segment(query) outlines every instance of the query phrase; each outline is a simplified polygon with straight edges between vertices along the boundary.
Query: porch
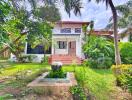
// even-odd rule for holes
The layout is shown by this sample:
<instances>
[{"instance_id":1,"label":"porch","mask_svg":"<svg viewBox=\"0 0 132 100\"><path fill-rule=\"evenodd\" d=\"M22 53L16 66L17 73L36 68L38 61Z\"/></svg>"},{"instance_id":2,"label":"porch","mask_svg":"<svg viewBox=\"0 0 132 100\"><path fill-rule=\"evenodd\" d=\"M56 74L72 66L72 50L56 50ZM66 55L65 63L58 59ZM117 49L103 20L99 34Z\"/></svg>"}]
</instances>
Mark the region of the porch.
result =
<instances>
[{"instance_id":1,"label":"porch","mask_svg":"<svg viewBox=\"0 0 132 100\"><path fill-rule=\"evenodd\" d=\"M49 64L52 64L52 62L57 62L55 61L59 62L63 62L61 63L65 65L74 64L81 65L83 60L80 58L76 56L72 55L67 55L61 54L59 55L51 55L48 60Z\"/></svg>"},{"instance_id":2,"label":"porch","mask_svg":"<svg viewBox=\"0 0 132 100\"><path fill-rule=\"evenodd\" d=\"M68 64L76 63L77 64L81 64L82 62L81 58L82 58L81 44L81 40L80 35L55 35L54 37L53 35L52 42L52 52L50 57L49 58L49 63L52 64L52 62L57 61L63 62L62 63L67 65Z\"/></svg>"}]
</instances>

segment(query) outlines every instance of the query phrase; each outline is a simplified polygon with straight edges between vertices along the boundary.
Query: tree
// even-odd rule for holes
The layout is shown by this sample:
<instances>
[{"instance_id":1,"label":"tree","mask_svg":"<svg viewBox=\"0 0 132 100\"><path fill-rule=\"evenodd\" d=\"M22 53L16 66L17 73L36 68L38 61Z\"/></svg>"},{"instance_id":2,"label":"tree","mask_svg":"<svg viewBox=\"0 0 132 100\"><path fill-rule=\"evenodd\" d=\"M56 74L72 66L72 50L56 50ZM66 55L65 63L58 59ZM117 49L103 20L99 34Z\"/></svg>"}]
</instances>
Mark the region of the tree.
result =
<instances>
[{"instance_id":1,"label":"tree","mask_svg":"<svg viewBox=\"0 0 132 100\"><path fill-rule=\"evenodd\" d=\"M9 14L10 19L5 21L7 22L2 25L4 27L4 31L2 29L2 32L6 32L11 34L9 35L7 34L6 36L7 38L5 38L5 34L4 33L4 38L0 34L0 38L2 41L1 43L0 41L1 47L6 44L5 48L0 51L0 54L4 52L6 50L12 47L15 48L19 47L17 46L18 40L20 43L21 38L26 34L28 33L28 42L29 42L34 45L35 44L37 45L38 42L36 42L36 37L44 36L42 37L46 39L51 39L51 32L52 26L50 22L60 20L60 15L57 8L54 6L49 6L43 7L38 9L37 7L33 7L34 6L37 4L33 5L35 3L32 3L32 10L31 11L27 11L26 7L23 7L26 5L21 6L20 3L20 1L16 0L11 0L12 4L10 2L9 6L12 6L13 4L13 8L10 11L10 16ZM50 17L45 17L43 13L41 12L46 11L48 10L46 9L50 9L49 16ZM36 15L35 11L39 11L38 13L40 14ZM20 0L24 2L26 0ZM34 0L28 0L31 2ZM53 13L53 15L50 15L50 13ZM4 16L5 19L8 16ZM16 49L14 49L10 51L12 51L12 52ZM9 41L5 41L4 40L6 39ZM29 19L32 17L33 17L33 19ZM2 8L6 8L5 6ZM39 42L41 43L40 40ZM10 46L13 45L15 46ZM30 37L30 41L29 39ZM3 40L4 42L3 44Z\"/></svg>"},{"instance_id":2,"label":"tree","mask_svg":"<svg viewBox=\"0 0 132 100\"><path fill-rule=\"evenodd\" d=\"M49 6L47 5L36 9L34 14L35 14L36 17L41 18L44 22L45 20L51 22L56 22L60 20L61 18L58 8L55 7L55 5Z\"/></svg>"},{"instance_id":3,"label":"tree","mask_svg":"<svg viewBox=\"0 0 132 100\"><path fill-rule=\"evenodd\" d=\"M88 38L83 46L83 50L84 52L87 56L87 58L86 63L87 63L89 67L96 68L110 68L113 63L114 51L113 43L108 40L107 39L103 37L99 37L94 35L91 35L86 37Z\"/></svg>"},{"instance_id":4,"label":"tree","mask_svg":"<svg viewBox=\"0 0 132 100\"><path fill-rule=\"evenodd\" d=\"M115 61L117 65L121 64L121 60L119 51L118 42L117 27L117 14L116 9L112 1L113 0L96 0L97 3L104 2L106 3L106 7L110 6L113 16L114 28L114 40L115 54ZM70 15L70 11L73 10L74 10L75 15L80 14L80 10L81 6L80 7L81 2L80 1L82 0L64 0L66 12ZM90 1L92 0L87 0Z\"/></svg>"},{"instance_id":5,"label":"tree","mask_svg":"<svg viewBox=\"0 0 132 100\"><path fill-rule=\"evenodd\" d=\"M118 27L120 28L124 28L124 31L122 31L121 35L121 39L122 38L127 35L124 34L128 33L129 35L130 33L129 40L132 41L131 36L132 38L132 1L130 0L124 4L120 5L116 7L118 14ZM113 27L113 22L111 21L113 21L111 17L110 19L110 23L105 27L108 29L112 29Z\"/></svg>"},{"instance_id":6,"label":"tree","mask_svg":"<svg viewBox=\"0 0 132 100\"><path fill-rule=\"evenodd\" d=\"M121 28L126 28L130 29L128 28L132 26L132 1L130 0L124 4L120 5L117 6L116 9L118 13L118 27ZM110 23L108 24L106 28L113 28L113 24L112 20L113 22L112 18L113 20L112 16L110 19Z\"/></svg>"}]
</instances>

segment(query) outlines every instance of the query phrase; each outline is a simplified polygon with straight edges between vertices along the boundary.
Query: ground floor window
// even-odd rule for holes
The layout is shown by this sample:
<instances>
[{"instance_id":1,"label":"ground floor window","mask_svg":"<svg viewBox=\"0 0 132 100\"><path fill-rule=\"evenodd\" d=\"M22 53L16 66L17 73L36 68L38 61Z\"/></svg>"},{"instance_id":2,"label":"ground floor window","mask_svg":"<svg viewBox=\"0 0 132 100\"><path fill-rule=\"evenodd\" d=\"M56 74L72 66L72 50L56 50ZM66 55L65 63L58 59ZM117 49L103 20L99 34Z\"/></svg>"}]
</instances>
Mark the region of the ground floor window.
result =
<instances>
[{"instance_id":1,"label":"ground floor window","mask_svg":"<svg viewBox=\"0 0 132 100\"><path fill-rule=\"evenodd\" d=\"M57 41L58 47L60 49L66 49L67 47L67 41Z\"/></svg>"},{"instance_id":2,"label":"ground floor window","mask_svg":"<svg viewBox=\"0 0 132 100\"><path fill-rule=\"evenodd\" d=\"M34 48L33 49L29 43L27 46L27 54L45 54L43 53L47 54L51 54L51 46L49 49L45 50L45 53L44 51L44 47L42 45L38 45Z\"/></svg>"}]
</instances>

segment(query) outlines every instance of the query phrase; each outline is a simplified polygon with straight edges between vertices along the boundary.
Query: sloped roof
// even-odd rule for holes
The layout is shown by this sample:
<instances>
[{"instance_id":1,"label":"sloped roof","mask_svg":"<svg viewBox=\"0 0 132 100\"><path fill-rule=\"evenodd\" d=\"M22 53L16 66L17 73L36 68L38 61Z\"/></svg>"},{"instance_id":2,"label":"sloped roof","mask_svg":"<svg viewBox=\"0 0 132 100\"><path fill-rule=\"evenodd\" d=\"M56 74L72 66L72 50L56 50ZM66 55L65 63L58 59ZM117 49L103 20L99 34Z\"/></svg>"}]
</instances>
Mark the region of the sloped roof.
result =
<instances>
[{"instance_id":1,"label":"sloped roof","mask_svg":"<svg viewBox=\"0 0 132 100\"><path fill-rule=\"evenodd\" d=\"M90 22L77 21L59 21L55 23L60 24L84 24L89 25Z\"/></svg>"},{"instance_id":2,"label":"sloped roof","mask_svg":"<svg viewBox=\"0 0 132 100\"><path fill-rule=\"evenodd\" d=\"M94 30L92 33L92 34L99 35L109 36L113 34L113 31L109 30Z\"/></svg>"}]
</instances>

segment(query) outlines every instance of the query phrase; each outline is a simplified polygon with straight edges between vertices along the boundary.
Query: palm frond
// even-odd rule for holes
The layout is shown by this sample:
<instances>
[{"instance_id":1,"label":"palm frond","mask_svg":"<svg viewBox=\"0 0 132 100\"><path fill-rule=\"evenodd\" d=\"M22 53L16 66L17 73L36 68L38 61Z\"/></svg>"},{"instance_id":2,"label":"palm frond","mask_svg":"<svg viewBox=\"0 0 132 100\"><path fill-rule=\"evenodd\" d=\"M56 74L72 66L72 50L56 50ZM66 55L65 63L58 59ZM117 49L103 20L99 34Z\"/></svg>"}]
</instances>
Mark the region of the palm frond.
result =
<instances>
[{"instance_id":1,"label":"palm frond","mask_svg":"<svg viewBox=\"0 0 132 100\"><path fill-rule=\"evenodd\" d=\"M128 8L127 5L120 5L116 7L116 8L118 12L119 13L125 16L129 16L128 15L130 12L129 6Z\"/></svg>"},{"instance_id":2,"label":"palm frond","mask_svg":"<svg viewBox=\"0 0 132 100\"><path fill-rule=\"evenodd\" d=\"M34 10L35 8L36 10L37 4L36 0L28 0L31 5L31 6Z\"/></svg>"},{"instance_id":3,"label":"palm frond","mask_svg":"<svg viewBox=\"0 0 132 100\"><path fill-rule=\"evenodd\" d=\"M80 1L82 0L64 0L65 9L66 11L69 15L70 18L71 9L72 11L73 9L74 14L76 15L80 14L78 15L81 15L81 11L79 10L83 7L81 7L81 2Z\"/></svg>"},{"instance_id":4,"label":"palm frond","mask_svg":"<svg viewBox=\"0 0 132 100\"><path fill-rule=\"evenodd\" d=\"M132 7L132 0L129 0L127 3L128 8L129 7Z\"/></svg>"}]
</instances>

